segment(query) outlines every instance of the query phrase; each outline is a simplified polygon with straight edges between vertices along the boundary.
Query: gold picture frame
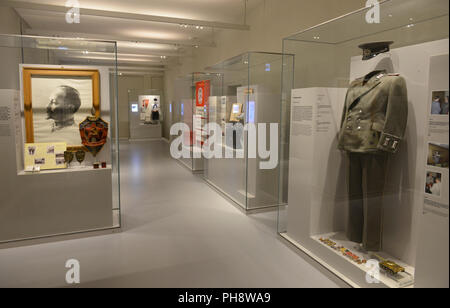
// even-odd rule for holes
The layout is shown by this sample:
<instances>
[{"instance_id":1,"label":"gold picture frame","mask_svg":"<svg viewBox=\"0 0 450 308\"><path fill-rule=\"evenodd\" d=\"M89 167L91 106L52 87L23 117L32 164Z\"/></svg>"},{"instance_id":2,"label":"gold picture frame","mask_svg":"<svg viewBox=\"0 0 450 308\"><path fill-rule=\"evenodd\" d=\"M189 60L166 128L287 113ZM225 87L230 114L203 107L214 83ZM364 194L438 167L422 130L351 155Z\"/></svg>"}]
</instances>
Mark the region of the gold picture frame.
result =
<instances>
[{"instance_id":1,"label":"gold picture frame","mask_svg":"<svg viewBox=\"0 0 450 308\"><path fill-rule=\"evenodd\" d=\"M35 143L35 137L33 117L32 86L32 77L53 78L90 78L92 81L92 109L95 116L100 118L100 74L98 70L86 69L75 69L35 67L23 67L23 89L24 111L26 138L26 143ZM80 139L80 144L72 144L68 143L67 149L72 151L81 150L87 150L81 144L81 137Z\"/></svg>"}]
</instances>

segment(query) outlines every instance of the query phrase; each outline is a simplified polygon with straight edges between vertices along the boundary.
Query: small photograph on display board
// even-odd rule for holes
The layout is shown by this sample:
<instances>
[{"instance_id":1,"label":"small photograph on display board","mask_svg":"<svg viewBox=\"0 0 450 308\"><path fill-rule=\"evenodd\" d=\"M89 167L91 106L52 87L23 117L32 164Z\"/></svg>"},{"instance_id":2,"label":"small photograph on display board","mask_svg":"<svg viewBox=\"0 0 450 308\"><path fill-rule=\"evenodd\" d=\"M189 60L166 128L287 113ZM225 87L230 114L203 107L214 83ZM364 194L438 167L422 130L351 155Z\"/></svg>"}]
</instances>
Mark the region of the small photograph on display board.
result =
<instances>
[{"instance_id":1,"label":"small photograph on display board","mask_svg":"<svg viewBox=\"0 0 450 308\"><path fill-rule=\"evenodd\" d=\"M67 148L67 143L26 143L24 153L24 162L25 170L32 169L36 166L40 166L40 170L61 169L67 168L66 164L64 160L64 153Z\"/></svg>"},{"instance_id":2,"label":"small photograph on display board","mask_svg":"<svg viewBox=\"0 0 450 308\"><path fill-rule=\"evenodd\" d=\"M443 145L439 144L429 143L428 146L428 155L427 162L428 166L430 166L442 168L449 168L449 146L447 145Z\"/></svg>"},{"instance_id":3,"label":"small photograph on display board","mask_svg":"<svg viewBox=\"0 0 450 308\"><path fill-rule=\"evenodd\" d=\"M448 116L449 114L449 91L447 90L445 91L433 91L432 93L431 114L432 115L434 116L439 115Z\"/></svg>"},{"instance_id":4,"label":"small photograph on display board","mask_svg":"<svg viewBox=\"0 0 450 308\"><path fill-rule=\"evenodd\" d=\"M436 197L440 197L441 195L441 189L442 175L441 173L428 171L426 175L426 178L425 193Z\"/></svg>"}]
</instances>

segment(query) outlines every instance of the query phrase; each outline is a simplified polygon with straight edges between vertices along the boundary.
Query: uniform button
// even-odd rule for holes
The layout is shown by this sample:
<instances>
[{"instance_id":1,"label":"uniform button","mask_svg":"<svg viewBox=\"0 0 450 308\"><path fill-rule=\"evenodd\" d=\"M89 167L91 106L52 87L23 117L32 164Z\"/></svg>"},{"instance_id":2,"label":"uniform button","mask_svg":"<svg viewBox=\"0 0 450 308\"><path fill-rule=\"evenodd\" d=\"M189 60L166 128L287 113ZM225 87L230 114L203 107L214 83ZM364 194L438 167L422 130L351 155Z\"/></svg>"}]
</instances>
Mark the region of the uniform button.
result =
<instances>
[{"instance_id":1,"label":"uniform button","mask_svg":"<svg viewBox=\"0 0 450 308\"><path fill-rule=\"evenodd\" d=\"M360 126L358 126L357 129L360 130L363 128Z\"/></svg>"}]
</instances>

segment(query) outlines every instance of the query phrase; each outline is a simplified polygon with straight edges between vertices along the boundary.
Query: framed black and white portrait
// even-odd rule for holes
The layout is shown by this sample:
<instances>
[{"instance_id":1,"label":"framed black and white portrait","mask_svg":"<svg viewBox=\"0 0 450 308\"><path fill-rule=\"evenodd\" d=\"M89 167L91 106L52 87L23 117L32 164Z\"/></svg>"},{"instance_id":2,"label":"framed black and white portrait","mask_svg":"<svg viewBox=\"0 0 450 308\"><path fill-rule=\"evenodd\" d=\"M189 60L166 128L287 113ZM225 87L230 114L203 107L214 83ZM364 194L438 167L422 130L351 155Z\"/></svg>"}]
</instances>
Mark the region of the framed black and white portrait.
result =
<instances>
[{"instance_id":1,"label":"framed black and white portrait","mask_svg":"<svg viewBox=\"0 0 450 308\"><path fill-rule=\"evenodd\" d=\"M99 72L95 70L58 69L42 68L29 68L25 67L23 70L23 90L25 117L26 139L28 143L66 142L70 149L80 149L82 148L79 130L79 125L86 117L91 115L100 116Z\"/></svg>"}]
</instances>

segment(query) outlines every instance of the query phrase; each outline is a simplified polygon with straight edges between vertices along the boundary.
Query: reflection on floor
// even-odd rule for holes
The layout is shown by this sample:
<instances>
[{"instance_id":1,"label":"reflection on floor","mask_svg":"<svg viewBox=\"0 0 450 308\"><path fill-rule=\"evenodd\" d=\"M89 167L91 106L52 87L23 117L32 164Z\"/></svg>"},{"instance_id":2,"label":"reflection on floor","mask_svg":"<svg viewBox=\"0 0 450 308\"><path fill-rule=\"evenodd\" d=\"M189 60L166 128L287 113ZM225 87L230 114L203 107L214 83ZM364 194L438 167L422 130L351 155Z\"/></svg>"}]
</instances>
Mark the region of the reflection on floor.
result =
<instances>
[{"instance_id":1,"label":"reflection on floor","mask_svg":"<svg viewBox=\"0 0 450 308\"><path fill-rule=\"evenodd\" d=\"M0 249L0 287L42 287L65 286L66 261L73 258L79 260L81 267L81 286L90 287L337 287L336 283L323 273L304 260L276 236L276 212L247 216L221 197L197 176L193 175L169 157L169 146L161 140L152 142L121 143L121 183L123 232L114 234L14 248Z\"/></svg>"}]
</instances>

